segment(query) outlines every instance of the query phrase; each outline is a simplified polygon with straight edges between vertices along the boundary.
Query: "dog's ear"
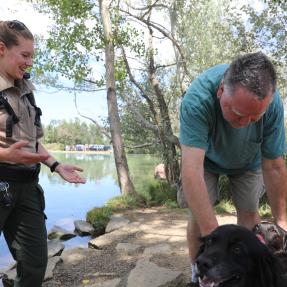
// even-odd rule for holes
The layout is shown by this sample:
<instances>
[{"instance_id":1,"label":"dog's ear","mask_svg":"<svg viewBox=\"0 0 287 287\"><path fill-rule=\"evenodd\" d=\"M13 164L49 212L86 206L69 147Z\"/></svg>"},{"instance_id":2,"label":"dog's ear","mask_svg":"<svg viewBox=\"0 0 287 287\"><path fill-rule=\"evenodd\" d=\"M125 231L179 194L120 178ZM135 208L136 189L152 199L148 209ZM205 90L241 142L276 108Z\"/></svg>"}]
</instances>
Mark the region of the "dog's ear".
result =
<instances>
[{"instance_id":1,"label":"dog's ear","mask_svg":"<svg viewBox=\"0 0 287 287\"><path fill-rule=\"evenodd\" d=\"M205 248L205 242L207 237L199 237L198 239L200 243L201 243L198 251L197 254L196 258L198 258L200 254L202 254Z\"/></svg>"}]
</instances>

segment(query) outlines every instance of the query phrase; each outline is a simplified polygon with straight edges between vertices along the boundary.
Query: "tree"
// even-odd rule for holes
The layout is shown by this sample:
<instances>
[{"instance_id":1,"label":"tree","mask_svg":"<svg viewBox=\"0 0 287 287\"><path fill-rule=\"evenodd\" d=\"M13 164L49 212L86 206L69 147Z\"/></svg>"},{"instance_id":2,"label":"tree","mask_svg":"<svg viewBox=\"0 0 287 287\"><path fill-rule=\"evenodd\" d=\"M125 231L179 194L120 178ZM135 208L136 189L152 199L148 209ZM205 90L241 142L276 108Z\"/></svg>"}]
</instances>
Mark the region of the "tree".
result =
<instances>
[{"instance_id":1,"label":"tree","mask_svg":"<svg viewBox=\"0 0 287 287\"><path fill-rule=\"evenodd\" d=\"M52 121L46 126L44 126L44 144L59 143L63 145L63 146L67 145L86 144L110 144L103 136L99 129L93 124L89 124L82 122L77 118L70 121L63 120L59 121Z\"/></svg>"},{"instance_id":2,"label":"tree","mask_svg":"<svg viewBox=\"0 0 287 287\"><path fill-rule=\"evenodd\" d=\"M270 1L264 1L266 5L263 5L261 10L255 9L257 8L249 4L250 5L244 5L242 9L248 17L249 32L255 40L259 49L266 53L272 60L277 68L278 78L278 85L282 95L286 97L287 63L287 47L286 43L287 39L287 1Z\"/></svg>"},{"instance_id":3,"label":"tree","mask_svg":"<svg viewBox=\"0 0 287 287\"><path fill-rule=\"evenodd\" d=\"M129 173L127 161L121 135L120 128L120 122L117 103L115 84L114 49L114 45L115 37L112 31L110 15L109 10L109 0L99 0L101 17L103 25L105 38L105 51L106 73L106 79L107 97L111 135L114 151L115 160L118 177L119 182L121 190L123 194L135 194L134 186L130 178Z\"/></svg>"}]
</instances>

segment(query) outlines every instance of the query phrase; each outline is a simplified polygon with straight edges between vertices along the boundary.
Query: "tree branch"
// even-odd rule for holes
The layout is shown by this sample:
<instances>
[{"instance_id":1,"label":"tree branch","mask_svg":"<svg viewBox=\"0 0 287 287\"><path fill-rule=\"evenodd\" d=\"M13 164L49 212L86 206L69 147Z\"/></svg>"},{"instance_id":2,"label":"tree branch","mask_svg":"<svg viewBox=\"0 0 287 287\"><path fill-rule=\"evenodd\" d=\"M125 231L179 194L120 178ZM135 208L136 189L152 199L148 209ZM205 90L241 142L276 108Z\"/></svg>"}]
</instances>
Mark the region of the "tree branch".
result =
<instances>
[{"instance_id":1,"label":"tree branch","mask_svg":"<svg viewBox=\"0 0 287 287\"><path fill-rule=\"evenodd\" d=\"M108 138L111 139L111 137L109 133L108 133L104 127L103 127L94 119L85 115L84 115L79 111L77 103L77 97L75 89L74 92L74 99L75 107L76 109L78 114L82 117L89 120L96 125L96 126L100 131L103 134Z\"/></svg>"}]
</instances>

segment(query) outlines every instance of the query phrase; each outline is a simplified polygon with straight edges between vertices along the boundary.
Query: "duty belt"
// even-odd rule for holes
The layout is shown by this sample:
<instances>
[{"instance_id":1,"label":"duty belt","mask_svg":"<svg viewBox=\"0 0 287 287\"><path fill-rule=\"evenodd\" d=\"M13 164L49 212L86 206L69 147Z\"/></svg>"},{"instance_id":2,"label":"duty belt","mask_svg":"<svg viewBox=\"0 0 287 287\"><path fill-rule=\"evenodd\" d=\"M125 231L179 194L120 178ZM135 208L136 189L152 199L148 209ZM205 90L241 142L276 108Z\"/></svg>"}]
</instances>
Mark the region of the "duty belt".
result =
<instances>
[{"instance_id":1,"label":"duty belt","mask_svg":"<svg viewBox=\"0 0 287 287\"><path fill-rule=\"evenodd\" d=\"M17 165L2 163L0 165L0 180L3 181L10 181L27 183L32 182L38 181L41 165L40 163L36 165L30 167Z\"/></svg>"}]
</instances>

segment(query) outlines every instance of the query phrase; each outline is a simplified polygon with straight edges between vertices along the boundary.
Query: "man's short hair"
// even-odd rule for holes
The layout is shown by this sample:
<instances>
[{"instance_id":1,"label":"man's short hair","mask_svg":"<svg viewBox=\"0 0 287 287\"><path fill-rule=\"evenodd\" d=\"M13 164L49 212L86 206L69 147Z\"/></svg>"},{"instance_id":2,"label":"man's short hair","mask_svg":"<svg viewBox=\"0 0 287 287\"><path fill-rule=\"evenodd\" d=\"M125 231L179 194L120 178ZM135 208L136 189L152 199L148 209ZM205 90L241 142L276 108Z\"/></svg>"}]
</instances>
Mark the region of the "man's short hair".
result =
<instances>
[{"instance_id":1,"label":"man's short hair","mask_svg":"<svg viewBox=\"0 0 287 287\"><path fill-rule=\"evenodd\" d=\"M244 55L237 58L232 62L227 70L224 75L224 83L231 91L238 85L243 86L256 95L261 100L268 96L271 90L273 95L275 91L277 78L275 69L273 65L266 55L261 52L256 52L258 53L253 53Z\"/></svg>"}]
</instances>

